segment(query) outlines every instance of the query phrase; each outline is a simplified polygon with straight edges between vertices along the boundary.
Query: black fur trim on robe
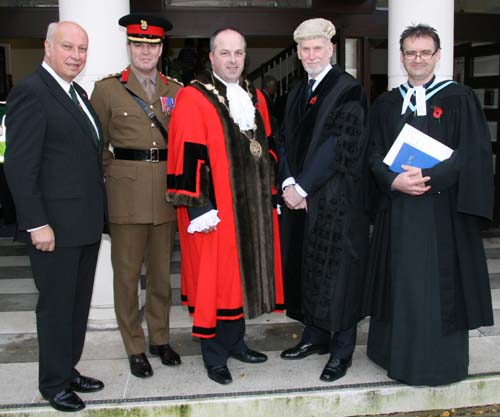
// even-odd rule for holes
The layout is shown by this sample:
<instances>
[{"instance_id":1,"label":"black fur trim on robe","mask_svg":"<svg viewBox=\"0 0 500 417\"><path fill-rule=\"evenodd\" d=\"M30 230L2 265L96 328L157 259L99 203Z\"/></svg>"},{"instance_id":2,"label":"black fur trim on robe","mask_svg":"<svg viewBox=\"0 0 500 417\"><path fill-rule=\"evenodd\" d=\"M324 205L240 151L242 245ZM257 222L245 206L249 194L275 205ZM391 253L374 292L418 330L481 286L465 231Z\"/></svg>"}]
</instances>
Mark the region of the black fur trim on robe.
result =
<instances>
[{"instance_id":1,"label":"black fur trim on robe","mask_svg":"<svg viewBox=\"0 0 500 417\"><path fill-rule=\"evenodd\" d=\"M205 87L213 84L228 106L225 85L206 72L190 85L199 91L210 101L217 111L223 128L230 171L230 178L233 197L233 206L235 221L245 314L248 319L270 311L275 308L273 227L271 190L272 168L264 126L260 114L256 109L255 120L257 127L255 138L262 147L262 156L258 159L251 154L249 148L249 139L241 133L239 127L231 118L227 107L221 103L213 91ZM257 99L255 88L243 78L239 83L251 96L254 106Z\"/></svg>"},{"instance_id":2,"label":"black fur trim on robe","mask_svg":"<svg viewBox=\"0 0 500 417\"><path fill-rule=\"evenodd\" d=\"M166 201L176 206L199 207L205 206L209 199L212 203L212 207L216 207L214 203L213 194L213 185L209 165L206 146L196 143L185 142L184 147L183 174L179 175L173 174L167 174L167 189L183 190L194 194L199 186L200 191L199 195L195 197L186 194L173 192L167 192L166 197ZM204 161L204 162L198 170L198 165L199 161Z\"/></svg>"}]
</instances>

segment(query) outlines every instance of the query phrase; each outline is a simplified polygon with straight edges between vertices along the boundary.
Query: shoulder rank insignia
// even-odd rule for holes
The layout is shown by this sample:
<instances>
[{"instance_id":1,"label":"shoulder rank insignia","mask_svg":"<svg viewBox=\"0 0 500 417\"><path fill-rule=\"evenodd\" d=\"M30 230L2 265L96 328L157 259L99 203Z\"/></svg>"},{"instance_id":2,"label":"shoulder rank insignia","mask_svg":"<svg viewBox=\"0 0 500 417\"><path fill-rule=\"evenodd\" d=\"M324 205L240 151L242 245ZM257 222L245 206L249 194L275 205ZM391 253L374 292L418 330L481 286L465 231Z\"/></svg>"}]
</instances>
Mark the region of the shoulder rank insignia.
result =
<instances>
[{"instance_id":1,"label":"shoulder rank insignia","mask_svg":"<svg viewBox=\"0 0 500 417\"><path fill-rule=\"evenodd\" d=\"M122 74L120 73L114 73L112 74L108 74L104 76L103 76L97 80L97 82L113 78L116 78L120 76Z\"/></svg>"},{"instance_id":2,"label":"shoulder rank insignia","mask_svg":"<svg viewBox=\"0 0 500 417\"><path fill-rule=\"evenodd\" d=\"M177 84L182 87L183 86L182 82L181 82L175 78L165 75L161 73L159 73L160 77L166 86L171 81Z\"/></svg>"}]
</instances>

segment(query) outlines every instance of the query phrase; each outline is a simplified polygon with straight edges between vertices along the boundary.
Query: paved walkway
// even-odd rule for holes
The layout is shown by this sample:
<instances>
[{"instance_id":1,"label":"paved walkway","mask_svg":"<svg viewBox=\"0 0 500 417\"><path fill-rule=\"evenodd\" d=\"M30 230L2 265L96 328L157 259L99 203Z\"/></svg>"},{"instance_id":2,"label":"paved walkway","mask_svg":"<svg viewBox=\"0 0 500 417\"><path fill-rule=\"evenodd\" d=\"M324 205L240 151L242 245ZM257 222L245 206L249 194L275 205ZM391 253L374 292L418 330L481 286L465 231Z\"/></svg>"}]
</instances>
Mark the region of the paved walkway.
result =
<instances>
[{"instance_id":1,"label":"paved walkway","mask_svg":"<svg viewBox=\"0 0 500 417\"><path fill-rule=\"evenodd\" d=\"M174 255L172 280L174 305L171 313L172 327L171 343L182 356L183 365L172 368L163 366L158 358L150 358L155 375L145 380L134 378L129 371L127 357L117 330L89 331L82 360L78 369L83 373L102 379L107 386L99 393L82 395L88 406L80 415L133 415L245 417L340 416L391 413L398 411L426 410L500 403L500 238L485 238L494 304L496 326L470 331L470 377L465 381L442 388L411 388L389 379L382 370L366 358L367 319L359 324L358 341L352 366L345 378L330 384L319 381L319 375L328 356L313 355L299 362L282 361L279 357L280 351L296 343L301 331L301 326L280 314L267 315L247 322L247 341L250 347L267 352L269 363L261 365L248 365L230 359L229 364L234 380L232 385L222 386L209 380L204 371L197 341L191 337L190 322L185 308L179 305L179 252ZM0 415L28 415L49 416L55 413L40 396L37 390L37 347L34 310L37 296L31 276L31 271L24 247L7 239L0 239Z\"/></svg>"}]
</instances>

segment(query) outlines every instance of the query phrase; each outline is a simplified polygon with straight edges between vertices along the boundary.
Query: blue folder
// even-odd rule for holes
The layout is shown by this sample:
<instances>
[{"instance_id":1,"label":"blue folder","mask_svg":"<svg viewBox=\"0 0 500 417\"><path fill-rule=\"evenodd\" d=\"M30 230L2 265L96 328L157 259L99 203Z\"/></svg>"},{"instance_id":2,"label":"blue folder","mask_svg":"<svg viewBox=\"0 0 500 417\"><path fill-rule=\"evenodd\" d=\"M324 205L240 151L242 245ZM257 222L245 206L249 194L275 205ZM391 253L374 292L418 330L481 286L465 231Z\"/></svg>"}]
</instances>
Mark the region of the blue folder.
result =
<instances>
[{"instance_id":1,"label":"blue folder","mask_svg":"<svg viewBox=\"0 0 500 417\"><path fill-rule=\"evenodd\" d=\"M419 168L430 168L440 162L439 160L412 146L406 143L404 143L401 147L398 153L390 167L389 167L391 171L398 173L405 172L401 167L403 165L408 165L413 166Z\"/></svg>"}]
</instances>

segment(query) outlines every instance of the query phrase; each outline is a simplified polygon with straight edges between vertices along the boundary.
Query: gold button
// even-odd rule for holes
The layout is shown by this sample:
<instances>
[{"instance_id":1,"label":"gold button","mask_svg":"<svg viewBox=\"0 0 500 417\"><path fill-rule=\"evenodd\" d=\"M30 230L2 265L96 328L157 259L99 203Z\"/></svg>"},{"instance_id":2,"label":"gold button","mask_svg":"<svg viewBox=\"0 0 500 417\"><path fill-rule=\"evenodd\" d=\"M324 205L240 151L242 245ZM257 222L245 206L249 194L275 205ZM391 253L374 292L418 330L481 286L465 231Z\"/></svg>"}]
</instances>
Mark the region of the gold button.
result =
<instances>
[{"instance_id":1,"label":"gold button","mask_svg":"<svg viewBox=\"0 0 500 417\"><path fill-rule=\"evenodd\" d=\"M149 105L150 109L154 109L154 105L150 105L150 107Z\"/></svg>"},{"instance_id":2,"label":"gold button","mask_svg":"<svg viewBox=\"0 0 500 417\"><path fill-rule=\"evenodd\" d=\"M151 123L151 127L155 127L154 123Z\"/></svg>"},{"instance_id":3,"label":"gold button","mask_svg":"<svg viewBox=\"0 0 500 417\"><path fill-rule=\"evenodd\" d=\"M153 145L153 146L157 146L157 144L154 140Z\"/></svg>"},{"instance_id":4,"label":"gold button","mask_svg":"<svg viewBox=\"0 0 500 417\"><path fill-rule=\"evenodd\" d=\"M126 112L123 113L124 116L128 116L128 113Z\"/></svg>"}]
</instances>

